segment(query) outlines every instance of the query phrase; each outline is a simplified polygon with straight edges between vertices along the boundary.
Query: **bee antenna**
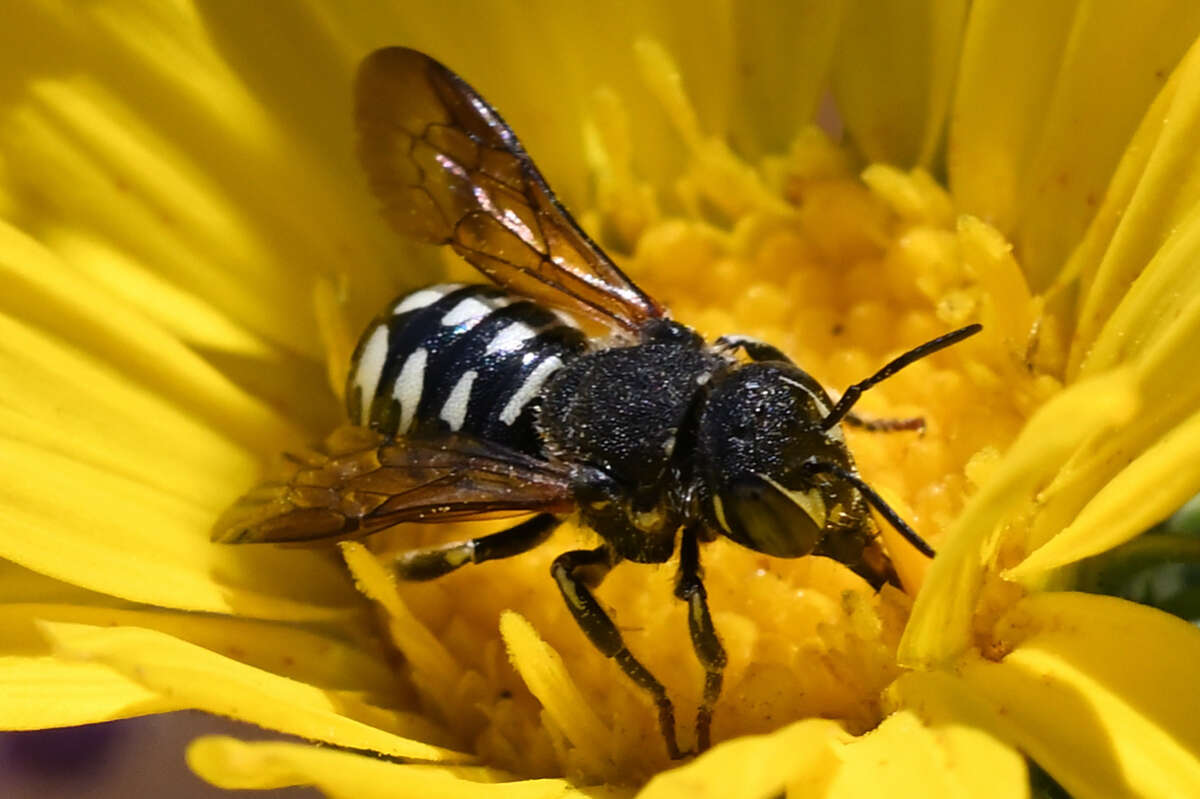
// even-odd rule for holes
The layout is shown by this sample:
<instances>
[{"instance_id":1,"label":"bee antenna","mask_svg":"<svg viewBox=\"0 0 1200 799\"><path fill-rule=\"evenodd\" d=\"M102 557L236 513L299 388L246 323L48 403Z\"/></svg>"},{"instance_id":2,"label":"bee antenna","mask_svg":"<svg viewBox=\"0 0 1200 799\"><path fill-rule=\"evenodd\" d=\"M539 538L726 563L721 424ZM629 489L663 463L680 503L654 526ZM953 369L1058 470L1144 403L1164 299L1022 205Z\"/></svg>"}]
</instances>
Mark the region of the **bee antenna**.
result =
<instances>
[{"instance_id":1,"label":"bee antenna","mask_svg":"<svg viewBox=\"0 0 1200 799\"><path fill-rule=\"evenodd\" d=\"M865 391L895 374L912 363L982 331L982 325L976 323L964 327L933 339L899 356L887 364L872 376L849 387L821 423L822 429L829 430L844 418Z\"/></svg>"},{"instance_id":2,"label":"bee antenna","mask_svg":"<svg viewBox=\"0 0 1200 799\"><path fill-rule=\"evenodd\" d=\"M926 557L933 558L937 552L901 518L898 513L887 504L879 494L857 475L834 463L818 461L808 461L802 467L810 473L824 473L831 474L853 485L874 508L911 544Z\"/></svg>"}]
</instances>

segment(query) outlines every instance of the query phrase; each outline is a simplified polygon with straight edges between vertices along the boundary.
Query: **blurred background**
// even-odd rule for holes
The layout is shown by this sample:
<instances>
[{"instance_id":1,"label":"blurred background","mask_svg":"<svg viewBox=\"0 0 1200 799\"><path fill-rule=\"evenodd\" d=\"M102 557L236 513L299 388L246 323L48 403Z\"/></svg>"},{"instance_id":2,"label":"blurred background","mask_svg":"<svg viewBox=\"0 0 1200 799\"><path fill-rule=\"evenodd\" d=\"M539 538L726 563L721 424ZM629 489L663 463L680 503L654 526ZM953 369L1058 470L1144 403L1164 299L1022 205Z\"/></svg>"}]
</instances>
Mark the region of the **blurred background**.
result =
<instances>
[{"instance_id":1,"label":"blurred background","mask_svg":"<svg viewBox=\"0 0 1200 799\"><path fill-rule=\"evenodd\" d=\"M203 734L231 735L250 740L282 737L256 727L225 720L191 710L70 728L0 733L0 797L7 799L105 799L135 796L180 799L240 798L317 799L322 794L309 788L229 792L212 786L195 776L188 768L183 755L189 741Z\"/></svg>"}]
</instances>

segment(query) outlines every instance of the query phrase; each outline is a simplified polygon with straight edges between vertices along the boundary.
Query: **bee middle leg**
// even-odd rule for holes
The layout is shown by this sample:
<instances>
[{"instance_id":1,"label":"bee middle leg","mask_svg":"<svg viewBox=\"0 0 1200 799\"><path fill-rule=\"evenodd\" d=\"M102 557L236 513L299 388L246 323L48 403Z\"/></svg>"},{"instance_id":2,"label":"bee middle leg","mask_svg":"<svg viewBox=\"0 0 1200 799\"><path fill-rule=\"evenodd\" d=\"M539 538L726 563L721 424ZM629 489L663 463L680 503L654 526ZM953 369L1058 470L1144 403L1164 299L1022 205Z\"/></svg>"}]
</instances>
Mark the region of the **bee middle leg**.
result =
<instances>
[{"instance_id":1,"label":"bee middle leg","mask_svg":"<svg viewBox=\"0 0 1200 799\"><path fill-rule=\"evenodd\" d=\"M680 759L683 755L676 740L674 709L663 685L628 649L618 628L594 597L591 587L595 587L620 559L609 547L604 545L592 550L578 550L566 552L555 559L551 572L576 622L593 644L605 657L613 659L625 674L652 697L658 710L659 723L670 759Z\"/></svg>"},{"instance_id":2,"label":"bee middle leg","mask_svg":"<svg viewBox=\"0 0 1200 799\"><path fill-rule=\"evenodd\" d=\"M555 515L543 513L505 530L477 538L443 545L406 551L397 555L393 566L399 578L411 581L431 580L449 573L469 563L477 563L509 557L528 551L547 539L560 522Z\"/></svg>"},{"instance_id":3,"label":"bee middle leg","mask_svg":"<svg viewBox=\"0 0 1200 799\"><path fill-rule=\"evenodd\" d=\"M681 541L679 570L675 591L676 597L688 603L689 630L694 650L706 673L706 679L702 703L698 709L696 720L697 754L707 749L711 742L711 724L714 707L722 688L723 674L727 661L727 656L714 627L708 605L706 590L702 580L699 558L699 537L702 529L696 524L685 528Z\"/></svg>"}]
</instances>

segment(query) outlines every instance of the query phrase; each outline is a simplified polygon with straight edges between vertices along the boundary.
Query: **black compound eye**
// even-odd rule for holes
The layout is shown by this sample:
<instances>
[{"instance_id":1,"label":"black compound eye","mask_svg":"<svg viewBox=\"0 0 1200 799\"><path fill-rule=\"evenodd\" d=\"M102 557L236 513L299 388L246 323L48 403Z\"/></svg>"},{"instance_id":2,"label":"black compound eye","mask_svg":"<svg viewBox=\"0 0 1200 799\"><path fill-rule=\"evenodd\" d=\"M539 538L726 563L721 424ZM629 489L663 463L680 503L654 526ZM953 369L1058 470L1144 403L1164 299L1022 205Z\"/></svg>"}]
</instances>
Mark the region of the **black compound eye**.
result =
<instances>
[{"instance_id":1,"label":"black compound eye","mask_svg":"<svg viewBox=\"0 0 1200 799\"><path fill-rule=\"evenodd\" d=\"M748 475L732 482L713 499L713 508L720 530L733 540L749 548L777 557L797 557L811 553L823 535L825 504L816 489L805 492L792 491L759 475Z\"/></svg>"}]
</instances>

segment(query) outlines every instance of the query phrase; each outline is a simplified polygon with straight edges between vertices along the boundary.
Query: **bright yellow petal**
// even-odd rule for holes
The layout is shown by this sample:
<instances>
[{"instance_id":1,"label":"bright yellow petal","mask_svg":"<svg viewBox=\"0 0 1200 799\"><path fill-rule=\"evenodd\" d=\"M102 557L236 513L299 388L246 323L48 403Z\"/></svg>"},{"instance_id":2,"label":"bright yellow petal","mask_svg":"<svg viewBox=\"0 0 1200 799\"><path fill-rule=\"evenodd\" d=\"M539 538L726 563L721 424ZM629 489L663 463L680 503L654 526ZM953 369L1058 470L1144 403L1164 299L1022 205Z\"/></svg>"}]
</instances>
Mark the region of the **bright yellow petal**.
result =
<instances>
[{"instance_id":1,"label":"bright yellow petal","mask_svg":"<svg viewBox=\"0 0 1200 799\"><path fill-rule=\"evenodd\" d=\"M568 799L572 797L618 797L621 793L613 791L577 791L567 781L550 779L504 782L510 775L487 769L393 763L367 756L290 743L259 742L249 743L226 737L208 736L193 741L187 751L187 763L200 776L221 788L260 790L310 784L328 796L355 799L414 797L445 799L478 797L502 799Z\"/></svg>"},{"instance_id":2,"label":"bright yellow petal","mask_svg":"<svg viewBox=\"0 0 1200 799\"><path fill-rule=\"evenodd\" d=\"M880 786L887 786L887 796L959 799L1008 799L1025 795L1028 785L1024 762L1020 754L983 732L962 724L926 726L910 711L901 711L890 716L876 729L840 748L842 764L828 790L821 795L833 799L856 799L880 796Z\"/></svg>"},{"instance_id":3,"label":"bright yellow petal","mask_svg":"<svg viewBox=\"0 0 1200 799\"><path fill-rule=\"evenodd\" d=\"M100 605L60 604L0 604L0 628L6 632L1 638L4 653L25 652L50 655L51 651L36 630L35 621L65 622L101 627L127 626L155 630L261 669L324 689L362 692L387 702L394 698L396 676L381 652L368 653L337 638L334 633L320 634L291 626L226 617Z\"/></svg>"},{"instance_id":4,"label":"bright yellow petal","mask_svg":"<svg viewBox=\"0 0 1200 799\"><path fill-rule=\"evenodd\" d=\"M1195 368L1197 348L1200 344L1200 296L1193 296L1168 320L1163 322L1159 331L1124 369L1132 373L1143 410L1112 431L1099 431L1060 469L1053 482L1040 492L1038 513L1033 520L1026 551L1043 544L1059 533L1125 466L1133 470L1125 479L1137 482L1139 470L1129 466L1132 461L1155 449L1140 466L1161 470L1170 468L1161 462L1164 445L1176 450L1185 446L1192 433L1185 423L1200 403L1200 377ZM1184 496L1198 487L1185 466L1174 478L1164 495L1147 500L1145 509L1161 520L1173 510L1167 500L1171 495ZM1123 480L1112 489L1118 491L1130 484ZM1141 501L1141 497L1130 497L1130 501Z\"/></svg>"},{"instance_id":5,"label":"bright yellow petal","mask_svg":"<svg viewBox=\"0 0 1200 799\"><path fill-rule=\"evenodd\" d=\"M191 6L128 2L68 10L44 2L14 8L0 37L0 62L16 108L0 126L0 148L24 155L7 163L5 185L24 208L37 207L35 228L49 244L60 230L86 230L139 263L152 264L163 277L274 343L313 355L319 353L314 329L306 312L311 275L355 272L355 308L372 292L370 315L377 311L379 286L396 286L398 269L385 279L381 266L399 263L398 254L413 252L385 231L357 178L348 109L335 123L329 108L346 108L351 60L334 70L310 70L303 74L328 76L326 84L306 80L306 103L264 99L232 69ZM299 129L286 110L300 107L324 116L324 124ZM20 41L38 40L40 58L30 58ZM412 268L420 261L407 261L410 279L419 279Z\"/></svg>"},{"instance_id":6,"label":"bright yellow petal","mask_svg":"<svg viewBox=\"0 0 1200 799\"><path fill-rule=\"evenodd\" d=\"M840 33L832 78L835 95L848 132L868 160L903 166L930 166L937 155L956 70L967 3L957 0L906 0L902 2L879 3L868 0L851 1Z\"/></svg>"},{"instance_id":7,"label":"bright yellow petal","mask_svg":"<svg viewBox=\"0 0 1200 799\"><path fill-rule=\"evenodd\" d=\"M193 610L239 613L250 616L299 619L344 617L357 604L333 566L316 552L263 550L242 553L207 542L207 530L217 510L197 505L148 486L138 480L6 437L0 456L0 473L5 477L0 492L7 535L0 539L0 555L56 578L134 601Z\"/></svg>"},{"instance_id":8,"label":"bright yellow petal","mask_svg":"<svg viewBox=\"0 0 1200 799\"><path fill-rule=\"evenodd\" d=\"M90 591L43 575L6 560L0 558L0 603L11 604L26 602L89 605L101 605L113 607L123 606L128 604L107 595Z\"/></svg>"},{"instance_id":9,"label":"bright yellow petal","mask_svg":"<svg viewBox=\"0 0 1200 799\"><path fill-rule=\"evenodd\" d=\"M1049 285L1093 216L1124 147L1152 96L1200 30L1200 7L1189 0L1157 0L1151 4L1091 3L1045 3L1034 0L990 0L974 3L968 23L952 117L948 155L951 187L961 209L986 219L1013 240L1034 288Z\"/></svg>"},{"instance_id":10,"label":"bright yellow petal","mask_svg":"<svg viewBox=\"0 0 1200 799\"><path fill-rule=\"evenodd\" d=\"M786 786L804 786L807 791L824 784L837 764L836 746L851 738L833 721L812 719L793 724L768 735L741 737L717 746L694 761L658 775L638 794L638 799L671 799L685 796L694 799L726 799L730 797L763 797L776 795Z\"/></svg>"},{"instance_id":11,"label":"bright yellow petal","mask_svg":"<svg viewBox=\"0 0 1200 799\"><path fill-rule=\"evenodd\" d=\"M257 669L156 631L131 627L103 628L59 622L40 622L39 627L53 644L60 659L101 663L182 706L199 709L309 739L396 756L435 761L465 761L469 756L431 745L404 736L425 733L430 725L422 719L369 706L351 694L330 692ZM370 719L368 724L356 718Z\"/></svg>"},{"instance_id":12,"label":"bright yellow petal","mask_svg":"<svg viewBox=\"0 0 1200 799\"><path fill-rule=\"evenodd\" d=\"M445 706L453 706L462 668L442 644L402 602L396 592L394 574L383 567L374 555L358 542L343 542L341 546L343 556L360 589L367 597L381 605L385 612L392 641L410 664L414 680L435 694Z\"/></svg>"},{"instance_id":13,"label":"bright yellow petal","mask_svg":"<svg viewBox=\"0 0 1200 799\"><path fill-rule=\"evenodd\" d=\"M960 515L942 547L917 598L911 618L903 636L897 656L901 665L922 668L951 660L968 648L972 640L972 620L985 566L994 554L997 528L1021 512L1033 492L1048 479L1083 442L1128 420L1138 408L1130 374L1121 372L1077 384L1055 396L1033 416L994 473Z\"/></svg>"},{"instance_id":14,"label":"bright yellow petal","mask_svg":"<svg viewBox=\"0 0 1200 799\"><path fill-rule=\"evenodd\" d=\"M24 352L11 344L5 358L37 371L28 376L34 382L45 372L59 378L59 402L74 400L83 406L120 379L110 373L115 372L152 390L160 404L170 403L221 430L224 435L248 445L272 444L280 446L296 437L296 430L276 412L240 390L221 373L163 327L150 320L105 287L81 285L78 273L62 258L11 225L0 221L0 284L5 300L3 312L17 323L38 329L36 335L57 340L70 362L58 363L59 350ZM38 401L47 402L17 381L9 382L19 393L8 403L31 415ZM221 341L236 348L230 354L256 354L225 335ZM81 361L92 370L76 377L72 372ZM99 380L104 382L81 397L81 388ZM187 309L167 307L161 311L185 313ZM69 416L60 422L67 425L75 420ZM119 402L131 402L128 397L118 397ZM107 434L123 432L118 426ZM98 420L83 419L94 426Z\"/></svg>"},{"instance_id":15,"label":"bright yellow petal","mask_svg":"<svg viewBox=\"0 0 1200 799\"><path fill-rule=\"evenodd\" d=\"M1005 577L1019 580L1108 550L1133 538L1166 518L1200 490L1200 460L1195 456L1200 450L1200 413L1196 413L1151 446L1098 491L1069 525L1019 564L1006 572Z\"/></svg>"},{"instance_id":16,"label":"bright yellow petal","mask_svg":"<svg viewBox=\"0 0 1200 799\"><path fill-rule=\"evenodd\" d=\"M11 533L0 540L0 555L62 580L135 601L205 611L239 610L247 615L298 618L328 616L357 601L346 580L326 558L312 552L240 551L210 545L206 539L210 523L238 490L256 480L260 468L246 447L255 441L294 441L296 434L263 404L247 396L176 338L100 288L82 291L60 260L11 228L0 224L0 279L12 317L0 313L0 380L8 389L0 416L3 517Z\"/></svg>"},{"instance_id":17,"label":"bright yellow petal","mask_svg":"<svg viewBox=\"0 0 1200 799\"><path fill-rule=\"evenodd\" d=\"M50 656L0 654L0 726L9 730L39 729L99 722L176 710L187 705L172 698L160 695L103 664L80 662L66 662ZM8 632L0 622L0 634Z\"/></svg>"},{"instance_id":18,"label":"bright yellow petal","mask_svg":"<svg viewBox=\"0 0 1200 799\"><path fill-rule=\"evenodd\" d=\"M689 164L687 172L677 180L675 188L679 201L690 215L700 217L714 216L728 222L758 209L775 207L780 213L788 213L788 207L775 190L768 188L759 172L734 153L724 138L709 133L701 123L677 62L657 40L639 38L635 48L645 83L668 114L686 148Z\"/></svg>"},{"instance_id":19,"label":"bright yellow petal","mask_svg":"<svg viewBox=\"0 0 1200 799\"><path fill-rule=\"evenodd\" d=\"M611 745L614 735L594 713L566 670L560 656L540 638L528 621L514 611L507 611L501 616L500 629L513 665L531 691L545 709L550 719L584 758L604 760L613 755Z\"/></svg>"},{"instance_id":20,"label":"bright yellow petal","mask_svg":"<svg viewBox=\"0 0 1200 799\"><path fill-rule=\"evenodd\" d=\"M373 48L401 44L427 52L463 76L502 113L569 207L581 206L590 182L579 132L593 93L605 85L617 91L639 123L637 172L662 186L683 164L666 116L642 84L631 46L639 36L652 36L686 59L688 69L701 85L713 84L702 112L707 123L720 129L729 114L730 29L711 23L687 30L670 4L633 4L616 13L599 6L542 1L524 5L520 14L504 4L469 2L439 7L435 12L398 14L392 6L361 4L340 5L336 14L299 6L269 8L255 4L205 4L197 11L239 76L282 109L291 128L318 136L313 148L355 177L347 96L355 65ZM697 19L727 18L730 7L715 2L692 9ZM330 119L329 108L343 109L344 117ZM271 34L288 37L270 46Z\"/></svg>"},{"instance_id":21,"label":"bright yellow petal","mask_svg":"<svg viewBox=\"0 0 1200 799\"><path fill-rule=\"evenodd\" d=\"M1112 365L1114 354L1123 354L1130 345L1111 340L1107 345L1095 346L1097 337L1147 264L1155 263L1155 278L1136 284L1137 295L1145 300L1161 292L1164 281L1181 280L1173 275L1171 255L1155 255L1175 235L1173 246L1189 247L1196 203L1200 198L1200 168L1195 143L1200 133L1200 46L1193 46L1147 111L1122 160L1094 222L1067 267L1068 276L1082 276L1084 288L1071 357L1071 372L1095 371ZM1134 345L1146 338L1147 329L1135 324L1130 328L1112 326L1110 336L1131 335ZM1139 317L1139 300L1132 298L1123 310L1123 323L1131 324ZM1168 308L1181 298L1160 296Z\"/></svg>"},{"instance_id":22,"label":"bright yellow petal","mask_svg":"<svg viewBox=\"0 0 1200 799\"><path fill-rule=\"evenodd\" d=\"M1051 592L1031 595L1020 601L996 628L996 638L1017 652L1036 653L1038 657L1055 659L1102 686L1101 699L1119 700L1196 757L1200 757L1200 716L1195 705L1183 700L1194 695L1195 665L1200 662L1200 631L1192 624L1156 609L1112 597L1073 592Z\"/></svg>"},{"instance_id":23,"label":"bright yellow petal","mask_svg":"<svg viewBox=\"0 0 1200 799\"><path fill-rule=\"evenodd\" d=\"M1113 598L1089 595L1052 593L1031 596L1018 605L997 630L999 635L1017 640L1017 646L999 665L984 661L962 671L962 678L998 711L1011 714L1018 744L1073 795L1104 797L1134 796L1149 797L1200 795L1200 717L1193 702L1195 664L1200 661L1200 632L1183 621L1156 610Z\"/></svg>"},{"instance_id":24,"label":"bright yellow petal","mask_svg":"<svg viewBox=\"0 0 1200 799\"><path fill-rule=\"evenodd\" d=\"M1084 594L1053 593L1033 595L1021 601L997 628L1002 640L1015 647L998 663L971 656L955 664L951 671L907 674L898 681L895 690L900 702L926 715L957 717L985 729L1032 757L1074 796L1099 798L1189 796L1200 793L1200 718L1192 701L1195 665L1200 657L1200 632L1185 622L1158 611L1118 599Z\"/></svg>"},{"instance_id":25,"label":"bright yellow petal","mask_svg":"<svg viewBox=\"0 0 1200 799\"><path fill-rule=\"evenodd\" d=\"M814 118L822 94L826 89L830 66L837 41L836 32L843 14L844 0L800 0L795 2L779 3L774 0L745 0L727 5L732 18L730 28L735 40L736 62L730 66L731 91L734 104L726 133L733 148L752 162L765 152L784 153L798 132ZM693 94L703 94L702 87L693 83ZM688 11L679 16L692 16Z\"/></svg>"},{"instance_id":26,"label":"bright yellow petal","mask_svg":"<svg viewBox=\"0 0 1200 799\"><path fill-rule=\"evenodd\" d=\"M1183 215L1175 218L1165 240L1130 285L1125 285L1125 292L1118 304L1091 342L1084 361L1073 365L1081 369L1081 374L1092 374L1138 357L1157 342L1200 295L1200 275L1194 267L1200 255L1200 204L1192 204ZM1103 290L1096 284L1092 297L1097 299ZM1076 339L1077 348L1083 343L1083 339Z\"/></svg>"}]
</instances>

